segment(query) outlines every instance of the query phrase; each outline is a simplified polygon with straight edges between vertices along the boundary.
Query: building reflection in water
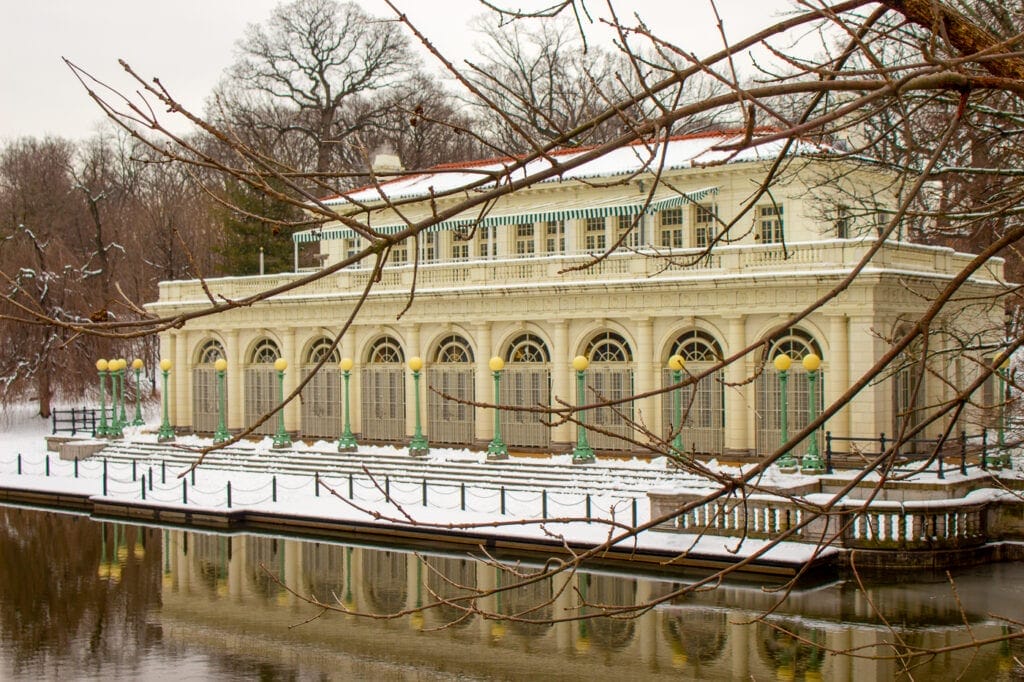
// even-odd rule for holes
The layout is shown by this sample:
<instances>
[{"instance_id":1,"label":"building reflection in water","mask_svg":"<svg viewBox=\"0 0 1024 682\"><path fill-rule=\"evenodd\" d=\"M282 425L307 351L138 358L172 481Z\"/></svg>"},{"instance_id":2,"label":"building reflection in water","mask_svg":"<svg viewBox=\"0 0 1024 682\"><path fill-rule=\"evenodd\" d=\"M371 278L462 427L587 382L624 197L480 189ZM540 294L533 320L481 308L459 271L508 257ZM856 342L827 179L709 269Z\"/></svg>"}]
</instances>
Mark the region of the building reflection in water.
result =
<instances>
[{"instance_id":1,"label":"building reflection in water","mask_svg":"<svg viewBox=\"0 0 1024 682\"><path fill-rule=\"evenodd\" d=\"M1005 634L1007 624L987 615L995 611L1024 621L1024 596L1013 587L1024 582L1024 566L1007 565L961 576L956 586L967 611L962 615L947 583L871 587L870 600L847 583L791 593L784 606L761 620L779 597L757 585L732 584L678 598L631 618L612 617L572 620L573 615L602 614L604 608L646 603L679 588L678 578L659 579L597 572L567 574L509 591L493 591L514 584L514 574L473 558L248 535L222 535L98 522L82 517L0 507L0 678L35 679L68 669L93 677L130 672L142 678L153 655L163 656L170 670L183 670L183 651L203 660L200 677L225 672L226 677L358 679L415 677L424 680L456 675L508 678L571 678L720 679L865 680L898 678L897 656L912 647L934 649ZM924 659L914 671L915 679L1014 679L1014 657L1024 655L1024 645L1016 641ZM330 612L322 615L297 593L358 611L402 616L376 619ZM870 604L879 605L897 632L886 630ZM862 658L829 655L820 648L861 652ZM483 618L477 612L508 615L508 621ZM441 601L442 605L419 612L414 610Z\"/></svg>"},{"instance_id":2,"label":"building reflection in water","mask_svg":"<svg viewBox=\"0 0 1024 682\"><path fill-rule=\"evenodd\" d=\"M475 559L286 539L249 536L224 537L167 530L169 579L164 582L163 623L174 623L183 638L195 627L218 630L222 647L252 655L291 658L297 646L303 653L302 664L321 670L357 675L384 661L445 673L468 672L510 677L542 676L554 669L569 677L635 675L712 679L868 680L898 678L896 655L910 647L939 648L969 639L953 599L900 599L887 590L879 598L898 607L886 615L908 625L895 635L882 626L861 594L840 585L792 595L784 608L763 621L757 618L779 598L757 586L728 585L706 593L693 594L634 617L606 617L574 621L562 619L578 613L600 613L602 608L644 603L679 587L678 582L601 573L581 573L533 583L518 590L468 598L515 582L513 574ZM1008 679L1016 644L987 647L970 665L969 678ZM281 587L274 577L294 592L363 612L391 615L441 601L441 606L391 619L365 619L334 612L295 628L318 611ZM913 674L919 679L955 679L969 663L973 654L968 650L923 661ZM983 639L1004 633L1003 625L991 619L972 623L973 636ZM828 655L822 648L860 651L860 658ZM473 610L510 615L510 621L484 619ZM580 598L592 605L580 611ZM274 652L263 644L279 642Z\"/></svg>"}]
</instances>

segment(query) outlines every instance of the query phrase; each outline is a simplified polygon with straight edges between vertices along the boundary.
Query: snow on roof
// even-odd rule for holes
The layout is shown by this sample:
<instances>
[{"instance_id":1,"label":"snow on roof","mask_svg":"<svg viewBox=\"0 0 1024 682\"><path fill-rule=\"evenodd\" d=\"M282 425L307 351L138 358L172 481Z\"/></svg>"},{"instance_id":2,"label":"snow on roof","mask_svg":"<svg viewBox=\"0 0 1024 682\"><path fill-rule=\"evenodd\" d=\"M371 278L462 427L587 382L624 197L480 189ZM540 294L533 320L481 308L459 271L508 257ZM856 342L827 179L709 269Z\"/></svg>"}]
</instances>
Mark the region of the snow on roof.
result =
<instances>
[{"instance_id":1,"label":"snow on roof","mask_svg":"<svg viewBox=\"0 0 1024 682\"><path fill-rule=\"evenodd\" d=\"M744 133L737 131L718 131L672 137L667 141L638 142L611 150L607 153L538 183L620 176L660 169L673 170L719 164L771 160L780 154L786 141L782 139L746 146L737 151L728 147L744 140ZM511 157L490 160L440 165L421 173L405 176L323 200L326 205L341 205L346 203L373 204L383 201L382 193L391 201L420 198L452 192L481 183L476 189L491 189L499 183L519 180L551 168L553 164L549 157L531 160L524 167L509 171L519 160ZM793 156L833 153L833 147L797 139L788 153ZM594 147L558 150L549 155L558 162L564 163L592 151ZM775 131L759 130L764 133Z\"/></svg>"}]
</instances>

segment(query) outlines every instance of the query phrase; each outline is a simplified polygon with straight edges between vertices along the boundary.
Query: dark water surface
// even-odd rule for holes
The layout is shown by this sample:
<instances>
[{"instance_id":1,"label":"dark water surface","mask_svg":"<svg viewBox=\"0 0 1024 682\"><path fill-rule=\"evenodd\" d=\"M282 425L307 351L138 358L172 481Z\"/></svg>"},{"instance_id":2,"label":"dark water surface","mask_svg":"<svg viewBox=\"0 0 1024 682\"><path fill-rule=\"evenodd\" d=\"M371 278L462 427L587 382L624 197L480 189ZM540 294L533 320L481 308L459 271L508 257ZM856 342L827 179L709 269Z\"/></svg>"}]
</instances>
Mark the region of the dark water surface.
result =
<instances>
[{"instance_id":1,"label":"dark water surface","mask_svg":"<svg viewBox=\"0 0 1024 682\"><path fill-rule=\"evenodd\" d=\"M534 624L485 620L449 606L384 621L320 611L291 594L274 577L293 590L364 611L392 613L463 593L464 586L488 589L508 581L495 567L464 557L421 554L276 537L210 534L95 521L83 516L0 506L0 680L364 680L527 679L874 680L900 677L895 656L926 649L942 649L936 656L914 658L913 679L1024 680L1024 642L994 643L978 649L956 650L957 644L1000 637L1024 621L1024 565L996 565L955 575L955 591L944 577L861 589L844 582L795 593L769 617L759 618L778 598L758 584L735 584L677 600L634 618ZM579 594L593 604L636 604L679 587L679 578L587 573L480 600L481 609L511 614L529 612L543 620L575 614ZM861 657L836 656L821 649L856 651Z\"/></svg>"}]
</instances>

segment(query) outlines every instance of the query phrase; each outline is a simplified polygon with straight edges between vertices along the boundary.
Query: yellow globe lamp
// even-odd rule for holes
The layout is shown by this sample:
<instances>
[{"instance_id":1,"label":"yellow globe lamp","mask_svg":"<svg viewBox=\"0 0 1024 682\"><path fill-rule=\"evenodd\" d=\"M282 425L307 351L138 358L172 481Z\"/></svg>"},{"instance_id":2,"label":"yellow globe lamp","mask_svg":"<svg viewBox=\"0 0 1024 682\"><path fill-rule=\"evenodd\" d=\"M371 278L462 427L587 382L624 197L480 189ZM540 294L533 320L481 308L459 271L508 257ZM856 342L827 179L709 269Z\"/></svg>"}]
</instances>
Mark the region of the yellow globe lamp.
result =
<instances>
[{"instance_id":1,"label":"yellow globe lamp","mask_svg":"<svg viewBox=\"0 0 1024 682\"><path fill-rule=\"evenodd\" d=\"M219 372L224 372L227 368L227 361L223 358L218 358L214 364L215 370Z\"/></svg>"},{"instance_id":2,"label":"yellow globe lamp","mask_svg":"<svg viewBox=\"0 0 1024 682\"><path fill-rule=\"evenodd\" d=\"M423 360L419 356L415 356L409 359L408 364L409 369L414 372L419 372L423 367Z\"/></svg>"},{"instance_id":3,"label":"yellow globe lamp","mask_svg":"<svg viewBox=\"0 0 1024 682\"><path fill-rule=\"evenodd\" d=\"M127 362L124 358L120 358L118 361L119 370L123 370L127 367L128 363Z\"/></svg>"},{"instance_id":4,"label":"yellow globe lamp","mask_svg":"<svg viewBox=\"0 0 1024 682\"><path fill-rule=\"evenodd\" d=\"M785 372L789 370L793 361L788 354L783 353L776 356L773 362L775 369L780 372Z\"/></svg>"},{"instance_id":5,"label":"yellow globe lamp","mask_svg":"<svg viewBox=\"0 0 1024 682\"><path fill-rule=\"evenodd\" d=\"M274 363L274 369L279 372L283 372L287 369L288 365L287 361L283 358L277 358Z\"/></svg>"},{"instance_id":6,"label":"yellow globe lamp","mask_svg":"<svg viewBox=\"0 0 1024 682\"><path fill-rule=\"evenodd\" d=\"M96 369L101 372L107 371L109 366L108 360L104 359L100 359L96 361Z\"/></svg>"},{"instance_id":7,"label":"yellow globe lamp","mask_svg":"<svg viewBox=\"0 0 1024 682\"><path fill-rule=\"evenodd\" d=\"M132 361L132 368L136 370L142 369L144 365L144 360L137 358Z\"/></svg>"},{"instance_id":8,"label":"yellow globe lamp","mask_svg":"<svg viewBox=\"0 0 1024 682\"><path fill-rule=\"evenodd\" d=\"M489 368L492 372L497 372L502 370L505 364L502 358L497 356L495 356L490 359L488 364Z\"/></svg>"},{"instance_id":9,"label":"yellow globe lamp","mask_svg":"<svg viewBox=\"0 0 1024 682\"><path fill-rule=\"evenodd\" d=\"M346 357L341 360L339 364L340 369L346 372L351 371L354 365L352 358Z\"/></svg>"},{"instance_id":10,"label":"yellow globe lamp","mask_svg":"<svg viewBox=\"0 0 1024 682\"><path fill-rule=\"evenodd\" d=\"M802 367L809 372L813 372L818 370L821 364L821 360L820 357L813 353L809 353L802 358Z\"/></svg>"},{"instance_id":11,"label":"yellow globe lamp","mask_svg":"<svg viewBox=\"0 0 1024 682\"><path fill-rule=\"evenodd\" d=\"M578 355L573 359L572 364L573 369L579 372L587 369L589 365L589 361L586 357L582 355Z\"/></svg>"},{"instance_id":12,"label":"yellow globe lamp","mask_svg":"<svg viewBox=\"0 0 1024 682\"><path fill-rule=\"evenodd\" d=\"M162 371L167 372L171 370L173 365L169 359L161 359L159 366Z\"/></svg>"},{"instance_id":13,"label":"yellow globe lamp","mask_svg":"<svg viewBox=\"0 0 1024 682\"><path fill-rule=\"evenodd\" d=\"M670 370L677 371L682 371L685 367L685 360L681 355L675 354L669 358L668 362L668 366Z\"/></svg>"}]
</instances>

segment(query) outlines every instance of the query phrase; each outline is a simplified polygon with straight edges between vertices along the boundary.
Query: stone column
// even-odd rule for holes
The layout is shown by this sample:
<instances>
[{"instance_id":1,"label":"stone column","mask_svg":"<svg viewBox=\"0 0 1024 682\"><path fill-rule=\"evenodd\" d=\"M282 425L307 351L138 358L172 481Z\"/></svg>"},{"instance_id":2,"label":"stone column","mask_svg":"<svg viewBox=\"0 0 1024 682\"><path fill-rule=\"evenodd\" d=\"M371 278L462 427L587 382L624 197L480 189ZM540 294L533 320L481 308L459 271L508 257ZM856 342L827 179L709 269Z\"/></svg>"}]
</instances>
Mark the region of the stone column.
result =
<instances>
[{"instance_id":1,"label":"stone column","mask_svg":"<svg viewBox=\"0 0 1024 682\"><path fill-rule=\"evenodd\" d=\"M848 318L842 314L829 316L829 345L832 357L825 358L824 366L825 402L826 406L834 402L850 387L850 355ZM845 407L826 423L827 430L837 437L848 437L850 433L850 409ZM847 451L847 444L843 443L838 446L840 450Z\"/></svg>"},{"instance_id":2,"label":"stone column","mask_svg":"<svg viewBox=\"0 0 1024 682\"><path fill-rule=\"evenodd\" d=\"M225 349L227 365L226 375L227 417L227 425L228 430L239 429L244 426L244 386L242 350L239 343L239 335L237 330L230 330L225 333L226 345Z\"/></svg>"},{"instance_id":3,"label":"stone column","mask_svg":"<svg viewBox=\"0 0 1024 682\"><path fill-rule=\"evenodd\" d=\"M653 335L653 324L650 318L635 321L635 330L637 345L634 361L636 372L634 386L634 393L641 394L653 390L656 386L655 381L655 368L657 361L655 354ZM643 423L656 434L662 433L660 426L660 412L657 408L658 400L655 396L634 401L634 420L638 423Z\"/></svg>"},{"instance_id":4,"label":"stone column","mask_svg":"<svg viewBox=\"0 0 1024 682\"><path fill-rule=\"evenodd\" d=\"M281 332L282 342L281 354L283 358L288 362L288 367L284 377L283 386L284 396L288 396L295 388L299 382L302 370L300 357L301 349L297 347L296 338L296 328L288 327ZM301 402L296 398L286 406L284 411L285 427L287 431L296 431L299 427ZM276 414L274 418L275 424L277 419Z\"/></svg>"},{"instance_id":5,"label":"stone column","mask_svg":"<svg viewBox=\"0 0 1024 682\"><path fill-rule=\"evenodd\" d=\"M340 358L351 358L354 362L354 367L350 374L349 409L350 422L353 433L362 434L361 407L361 378L363 366L365 359L356 355L356 347L355 328L353 324L339 342ZM343 383L340 390L344 389ZM339 382L343 380L339 376Z\"/></svg>"},{"instance_id":6,"label":"stone column","mask_svg":"<svg viewBox=\"0 0 1024 682\"><path fill-rule=\"evenodd\" d=\"M754 451L754 440L751 436L750 423L753 412L753 382L740 386L748 377L748 358L740 358L725 369L725 379L731 385L725 388L725 434L724 449L725 453L748 455ZM743 314L725 317L728 325L725 354L729 356L746 346L746 318Z\"/></svg>"},{"instance_id":7,"label":"stone column","mask_svg":"<svg viewBox=\"0 0 1024 682\"><path fill-rule=\"evenodd\" d=\"M231 549L230 558L228 562L228 588L229 594L234 601L241 601L243 593L243 584L244 580L243 567L244 547L241 536L232 536L228 538Z\"/></svg>"},{"instance_id":8,"label":"stone column","mask_svg":"<svg viewBox=\"0 0 1024 682\"><path fill-rule=\"evenodd\" d=\"M570 377L572 356L572 350L569 345L568 324L565 320L559 320L553 323L553 347L551 351L552 393L552 405L557 405L558 399L571 404L575 404L575 395ZM552 444L566 445L573 442L572 423L565 423L553 427L551 437Z\"/></svg>"},{"instance_id":9,"label":"stone column","mask_svg":"<svg viewBox=\"0 0 1024 682\"><path fill-rule=\"evenodd\" d=\"M175 356L173 360L174 365L169 383L173 384L172 403L174 407L171 423L177 426L192 426L192 366L190 360L190 334L183 330L171 334L175 340L173 345Z\"/></svg>"},{"instance_id":10,"label":"stone column","mask_svg":"<svg viewBox=\"0 0 1024 682\"><path fill-rule=\"evenodd\" d=\"M416 403L415 386L411 372L406 366L405 370L406 382L406 435L411 438L415 428L415 409ZM420 324L414 324L409 327L407 335L409 346L406 350L406 362L414 356L423 358L425 368L428 363L425 353L425 349L421 348ZM421 371L420 380L420 391L421 421L424 433L429 438L425 410L425 371Z\"/></svg>"},{"instance_id":11,"label":"stone column","mask_svg":"<svg viewBox=\"0 0 1024 682\"><path fill-rule=\"evenodd\" d=\"M493 380L489 367L489 359L496 354L492 344L492 325L488 322L477 325L475 332L476 337L475 360L475 388L476 402L493 402ZM486 442L494 437L493 417L493 410L477 408L474 412L475 418L475 438L477 442Z\"/></svg>"}]
</instances>

